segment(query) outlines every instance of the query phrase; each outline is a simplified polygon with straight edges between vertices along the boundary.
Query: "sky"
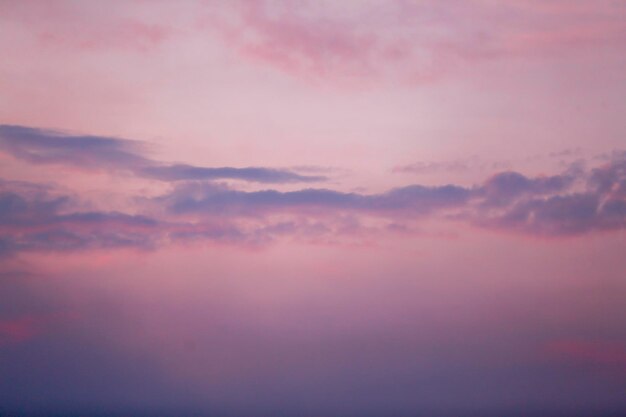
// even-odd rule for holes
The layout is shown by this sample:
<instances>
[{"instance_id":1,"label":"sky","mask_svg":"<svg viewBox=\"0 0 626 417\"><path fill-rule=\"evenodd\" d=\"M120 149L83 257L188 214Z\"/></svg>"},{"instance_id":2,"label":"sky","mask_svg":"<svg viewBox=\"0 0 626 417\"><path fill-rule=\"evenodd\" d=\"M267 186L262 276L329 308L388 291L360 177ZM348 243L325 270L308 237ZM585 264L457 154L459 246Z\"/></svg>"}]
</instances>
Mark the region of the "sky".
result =
<instances>
[{"instance_id":1,"label":"sky","mask_svg":"<svg viewBox=\"0 0 626 417\"><path fill-rule=\"evenodd\" d=\"M0 416L368 416L626 416L626 3L620 0L390 0L74 1L0 0Z\"/></svg>"}]
</instances>

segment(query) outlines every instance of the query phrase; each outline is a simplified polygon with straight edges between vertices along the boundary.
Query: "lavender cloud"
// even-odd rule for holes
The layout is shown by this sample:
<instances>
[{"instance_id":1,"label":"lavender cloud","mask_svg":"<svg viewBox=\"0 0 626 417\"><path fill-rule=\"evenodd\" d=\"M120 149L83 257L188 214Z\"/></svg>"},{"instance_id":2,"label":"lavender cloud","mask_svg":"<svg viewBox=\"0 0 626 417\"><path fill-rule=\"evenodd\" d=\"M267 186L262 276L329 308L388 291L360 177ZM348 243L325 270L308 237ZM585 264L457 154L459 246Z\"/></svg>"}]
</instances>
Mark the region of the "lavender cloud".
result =
<instances>
[{"instance_id":1,"label":"lavender cloud","mask_svg":"<svg viewBox=\"0 0 626 417\"><path fill-rule=\"evenodd\" d=\"M558 236L577 235L597 231L622 230L626 225L626 162L618 158L587 173L576 166L558 175L529 177L517 172L501 172L490 177L481 184L471 187L463 187L455 185L435 186L409 185L378 194L347 193L328 189L307 189L285 192L274 190L244 191L211 185L186 185L178 187L168 194L157 198L158 203L165 205L172 215L208 215L261 217L271 214L294 212L310 216L348 212L387 218L393 221L399 219L415 219L437 215L466 222L474 226L540 236Z\"/></svg>"},{"instance_id":2,"label":"lavender cloud","mask_svg":"<svg viewBox=\"0 0 626 417\"><path fill-rule=\"evenodd\" d=\"M476 225L537 235L550 236L576 235L594 231L623 230L626 225L626 159L615 158L601 167L594 168L590 173L585 173L577 165L560 175L530 179L516 173L497 174L487 181L477 192L483 196L482 206L466 213ZM496 206L496 210L490 210L488 206ZM582 184L575 188L576 183Z\"/></svg>"},{"instance_id":3,"label":"lavender cloud","mask_svg":"<svg viewBox=\"0 0 626 417\"><path fill-rule=\"evenodd\" d=\"M152 247L159 234L158 221L144 216L113 212L87 211L88 212L71 211L71 196L56 196L49 193L25 193L24 187L10 182L0 182L0 229L2 233L0 240L0 256L25 251L71 251L89 249L120 247Z\"/></svg>"},{"instance_id":4,"label":"lavender cloud","mask_svg":"<svg viewBox=\"0 0 626 417\"><path fill-rule=\"evenodd\" d=\"M204 167L181 164L169 164L144 157L146 146L143 142L119 138L87 135L72 135L61 132L21 126L7 125L0 125L0 151L27 162L37 164L57 164L77 167L90 170L118 170L130 172L137 176L166 181L201 180L230 179L266 183L313 182L326 180L323 176L300 175L293 171L258 167L235 168L231 167Z\"/></svg>"},{"instance_id":5,"label":"lavender cloud","mask_svg":"<svg viewBox=\"0 0 626 417\"><path fill-rule=\"evenodd\" d=\"M266 183L316 182L325 180L326 178L322 176L304 176L291 171L277 169L254 167L237 168L229 167L200 167L183 164L165 166L149 166L138 171L140 175L165 181L198 180L233 179Z\"/></svg>"},{"instance_id":6,"label":"lavender cloud","mask_svg":"<svg viewBox=\"0 0 626 417\"><path fill-rule=\"evenodd\" d=\"M342 210L364 212L398 213L407 211L414 214L424 214L433 210L462 205L470 196L469 190L457 186L449 185L438 187L429 187L415 185L394 189L382 194L370 194L348 193L325 189L307 189L285 192L270 190L247 192L209 185L183 186L167 196L159 197L159 201L165 202L171 212L179 214L192 213L258 214L268 210L279 211L291 209L318 210Z\"/></svg>"},{"instance_id":7,"label":"lavender cloud","mask_svg":"<svg viewBox=\"0 0 626 417\"><path fill-rule=\"evenodd\" d=\"M99 136L76 136L26 127L2 125L0 129L0 150L17 158L36 164L61 164L111 172L127 170L148 180L174 182L169 190L156 197L135 195L137 207L132 212L98 209L94 202L85 210L80 197L67 190L60 192L50 185L0 180L0 254L6 256L29 251L73 251L89 249L132 248L148 249L179 242L210 242L260 246L276 239L301 237L315 239L322 237L359 236L364 232L378 234L401 228L406 231L419 229L408 225L432 218L471 225L475 227L543 237L562 237L621 230L626 227L626 152L615 151L598 166L586 171L581 164L575 164L559 174L530 177L514 171L498 172L479 184L469 187L452 184L437 186L413 184L378 193L347 192L328 188L305 188L287 191L277 189L243 190L234 185L220 184L210 180L225 178L266 183L283 183L314 180L319 177L300 176L294 172L265 168L217 168L162 164L143 156L144 145L139 142ZM365 225L370 218L376 225Z\"/></svg>"}]
</instances>

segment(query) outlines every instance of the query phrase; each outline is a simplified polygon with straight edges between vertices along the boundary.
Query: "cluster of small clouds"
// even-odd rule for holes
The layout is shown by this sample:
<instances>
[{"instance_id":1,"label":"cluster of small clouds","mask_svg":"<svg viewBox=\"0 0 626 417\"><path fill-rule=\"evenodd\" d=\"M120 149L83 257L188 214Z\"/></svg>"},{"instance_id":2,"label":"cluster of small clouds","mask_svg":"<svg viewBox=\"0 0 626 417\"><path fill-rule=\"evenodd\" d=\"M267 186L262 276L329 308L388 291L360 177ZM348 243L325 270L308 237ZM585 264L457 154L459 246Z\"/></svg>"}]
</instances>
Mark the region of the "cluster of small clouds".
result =
<instances>
[{"instance_id":1,"label":"cluster of small clouds","mask_svg":"<svg viewBox=\"0 0 626 417\"><path fill-rule=\"evenodd\" d=\"M107 137L71 135L59 132L18 126L0 126L0 153L36 165L60 165L100 171L125 171L149 181L164 181L170 184L168 190L155 197L137 196L142 203L139 212L84 210L80 204L81 196L61 193L52 186L5 180L0 183L0 254L10 254L25 251L69 251L96 248L132 247L148 249L164 244L183 241L206 241L242 244L263 244L275 238L290 236L317 238L324 235L337 237L367 229L370 233L379 234L401 229L410 234L411 224L431 218L468 224L474 227L547 237L562 237L595 232L623 230L626 226L626 152L615 152L600 165L590 170L574 165L558 175L529 177L517 172L507 171L494 174L479 184L469 187L451 184L438 186L410 185L375 194L308 187L290 191L277 189L245 190L216 181L226 179L260 183L305 183L327 179L323 177L301 175L293 171L264 168L205 167L167 163L146 158L142 142ZM379 227L365 228L368 219L374 219Z\"/></svg>"}]
</instances>

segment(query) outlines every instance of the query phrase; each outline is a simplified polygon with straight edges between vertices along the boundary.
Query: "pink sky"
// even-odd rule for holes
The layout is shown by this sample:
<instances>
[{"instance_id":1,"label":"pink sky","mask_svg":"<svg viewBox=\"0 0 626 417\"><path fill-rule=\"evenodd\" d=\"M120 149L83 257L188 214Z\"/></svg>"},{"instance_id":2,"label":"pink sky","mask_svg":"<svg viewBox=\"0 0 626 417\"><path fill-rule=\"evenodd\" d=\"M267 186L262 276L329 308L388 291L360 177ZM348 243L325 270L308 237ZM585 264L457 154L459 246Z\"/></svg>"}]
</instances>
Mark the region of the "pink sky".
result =
<instances>
[{"instance_id":1,"label":"pink sky","mask_svg":"<svg viewBox=\"0 0 626 417\"><path fill-rule=\"evenodd\" d=\"M626 3L613 0L577 0L217 1L134 1L0 1L0 375L0 413L172 412L230 413L234 415L333 415L444 413L605 413L626 413L626 260Z\"/></svg>"}]
</instances>

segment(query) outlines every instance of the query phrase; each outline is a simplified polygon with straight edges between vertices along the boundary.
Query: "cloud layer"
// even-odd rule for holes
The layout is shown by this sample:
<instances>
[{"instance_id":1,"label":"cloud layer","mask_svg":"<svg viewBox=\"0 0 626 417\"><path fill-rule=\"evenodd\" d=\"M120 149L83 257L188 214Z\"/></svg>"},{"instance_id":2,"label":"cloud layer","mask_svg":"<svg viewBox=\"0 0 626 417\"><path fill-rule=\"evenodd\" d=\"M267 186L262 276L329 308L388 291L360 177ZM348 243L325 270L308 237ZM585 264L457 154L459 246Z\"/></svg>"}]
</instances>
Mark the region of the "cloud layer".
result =
<instances>
[{"instance_id":1,"label":"cloud layer","mask_svg":"<svg viewBox=\"0 0 626 417\"><path fill-rule=\"evenodd\" d=\"M564 51L598 45L618 45L626 39L623 22L625 11L618 3L604 0L591 5L578 1L555 1L548 4L532 0L501 4L477 0L465 1L431 1L352 2L339 5L332 2L301 2L297 8L288 0L272 1L234 1L227 7L209 7L209 26L221 35L226 44L248 60L273 67L289 74L314 80L334 78L345 81L385 79L414 83L431 81L473 62L498 59L504 56L535 55L557 50Z\"/></svg>"},{"instance_id":2,"label":"cloud layer","mask_svg":"<svg viewBox=\"0 0 626 417\"><path fill-rule=\"evenodd\" d=\"M276 189L246 190L213 181L219 179L235 179L265 183L284 183L319 180L289 171L266 168L216 168L165 164L143 157L141 142L98 136L73 136L39 129L15 126L1 126L0 131L0 149L11 157L37 165L59 164L107 172L123 170L145 180L173 182L169 190L155 197L136 195L135 200L140 202L139 212L85 209L80 197L48 185L9 181L0 182L0 224L3 234L0 244L0 252L6 255L26 251L66 251L128 247L147 249L182 241L207 241L259 245L278 238L326 239L330 241L347 236L374 236L401 230L410 234L415 225L430 219L519 234L552 237L572 236L595 232L623 230L626 226L626 152L615 152L599 166L587 171L576 164L559 175L530 177L512 171L496 173L481 183L471 187L449 184L440 186L410 185L375 194L348 192L326 188L304 188L291 191Z\"/></svg>"},{"instance_id":3,"label":"cloud layer","mask_svg":"<svg viewBox=\"0 0 626 417\"><path fill-rule=\"evenodd\" d=\"M169 164L144 157L145 147L141 142L117 138L97 136L77 136L55 131L9 125L0 125L0 150L16 158L38 164L55 164L73 166L89 170L121 170L131 172L136 175L166 181L232 179L265 183L312 182L323 181L325 177L299 175L293 171L258 167L235 168L231 167L201 167L183 164Z\"/></svg>"}]
</instances>

